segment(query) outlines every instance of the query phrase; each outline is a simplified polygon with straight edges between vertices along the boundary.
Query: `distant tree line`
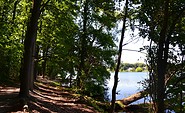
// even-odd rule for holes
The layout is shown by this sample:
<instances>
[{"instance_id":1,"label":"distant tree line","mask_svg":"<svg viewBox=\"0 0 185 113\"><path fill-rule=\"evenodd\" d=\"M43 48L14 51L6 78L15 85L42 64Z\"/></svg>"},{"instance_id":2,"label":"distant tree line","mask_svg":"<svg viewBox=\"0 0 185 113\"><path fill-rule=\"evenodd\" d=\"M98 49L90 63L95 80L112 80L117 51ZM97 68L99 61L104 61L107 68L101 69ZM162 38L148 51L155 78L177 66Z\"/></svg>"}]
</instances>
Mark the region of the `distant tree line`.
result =
<instances>
[{"instance_id":1,"label":"distant tree line","mask_svg":"<svg viewBox=\"0 0 185 113\"><path fill-rule=\"evenodd\" d=\"M140 72L147 71L147 65L144 63L122 63L121 62L119 71L122 72ZM111 69L111 71L116 71L113 69Z\"/></svg>"},{"instance_id":2,"label":"distant tree line","mask_svg":"<svg viewBox=\"0 0 185 113\"><path fill-rule=\"evenodd\" d=\"M132 63L134 64L130 63L122 63L120 67L120 71L126 71L139 72L146 71L147 69L147 65L143 63Z\"/></svg>"}]
</instances>

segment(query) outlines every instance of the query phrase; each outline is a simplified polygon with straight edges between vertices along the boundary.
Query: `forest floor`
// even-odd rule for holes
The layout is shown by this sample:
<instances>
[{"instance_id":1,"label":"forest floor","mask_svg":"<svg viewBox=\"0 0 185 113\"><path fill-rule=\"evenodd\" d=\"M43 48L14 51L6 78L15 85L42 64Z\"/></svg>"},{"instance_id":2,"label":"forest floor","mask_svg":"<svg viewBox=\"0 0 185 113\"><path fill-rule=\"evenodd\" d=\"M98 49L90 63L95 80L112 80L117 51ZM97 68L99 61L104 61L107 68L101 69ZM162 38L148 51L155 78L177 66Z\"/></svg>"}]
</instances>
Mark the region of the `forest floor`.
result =
<instances>
[{"instance_id":1,"label":"forest floor","mask_svg":"<svg viewBox=\"0 0 185 113\"><path fill-rule=\"evenodd\" d=\"M85 103L79 100L76 95L72 92L63 87L58 87L51 85L51 81L47 79L45 79L39 78L37 83L35 84L35 88L34 90L30 92L29 102L27 103L29 110L30 113L76 113L98 113L94 108L89 106ZM20 99L18 98L19 88L14 86L15 87L5 86L0 86L0 113L22 113L22 108L20 104Z\"/></svg>"}]
</instances>

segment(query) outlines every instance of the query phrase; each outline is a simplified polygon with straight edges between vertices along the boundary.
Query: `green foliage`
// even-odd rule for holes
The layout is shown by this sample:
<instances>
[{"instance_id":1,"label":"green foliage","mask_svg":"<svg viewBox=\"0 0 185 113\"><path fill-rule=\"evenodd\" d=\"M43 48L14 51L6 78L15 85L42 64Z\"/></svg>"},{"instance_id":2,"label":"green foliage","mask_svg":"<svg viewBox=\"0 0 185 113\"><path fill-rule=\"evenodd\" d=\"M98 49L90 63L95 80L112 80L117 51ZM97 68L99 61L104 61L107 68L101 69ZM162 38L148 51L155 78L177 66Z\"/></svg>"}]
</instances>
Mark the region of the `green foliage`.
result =
<instances>
[{"instance_id":1,"label":"green foliage","mask_svg":"<svg viewBox=\"0 0 185 113\"><path fill-rule=\"evenodd\" d=\"M78 1L79 4L78 4L81 9L78 16L79 20L80 21L77 21L79 28L79 33L77 39L77 47L79 48L77 52L79 56L76 61L78 61L76 70L80 81L80 86L84 91L87 95L95 97L99 96L99 98L103 99L105 88L104 88L106 81L106 79L110 77L110 75L107 70L107 67L111 67L114 66L113 55L117 54L116 53L114 49L115 45L113 36L111 32L112 29L115 25L116 18L114 16L114 2L110 0L111 1L106 1L102 0L104 1Z\"/></svg>"},{"instance_id":2,"label":"green foliage","mask_svg":"<svg viewBox=\"0 0 185 113\"><path fill-rule=\"evenodd\" d=\"M116 26L117 19L122 19L123 15L120 10L116 12L115 6L115 2L111 0L89 0L87 5L84 1L71 1L67 0L61 1L57 0L48 2L42 11L40 16L37 37L38 58L34 58L38 64L37 68L37 73L41 75L44 74L54 79L59 74L61 74L61 78L68 82L71 80L72 87L76 87L77 78L75 78L79 73L82 73L81 80L81 87L83 93L99 100L103 100L106 92L106 80L110 78L110 74L106 69L112 69L115 65L114 57L117 52L113 30ZM30 15L30 11L32 7L32 1L28 2L27 0L21 0L11 1L1 0L0 3L0 32L0 50L1 54L0 59L0 80L5 82L10 79L19 79L19 73L23 52L23 46L27 25ZM168 25L168 37L170 37L170 48L168 62L168 71L167 75L171 75L174 74L167 83L167 100L166 102L170 108L178 112L179 112L180 102L180 94L184 87L181 83L183 83L184 79L180 81L178 76L180 76L178 67L183 61L177 57L182 57L185 42L184 38L185 30L185 23L184 10L185 2L182 0L174 0L170 2ZM148 50L148 61L149 71L154 73L152 73L153 80L156 79L157 45L162 27L162 23L163 9L160 7L163 6L163 1L141 0L138 6L138 0L130 1L129 20L130 18L128 25L132 27L139 22L140 37L148 38L154 43L151 47L147 46L143 48ZM127 63L122 63L120 69L122 71L133 71L140 72L146 69L146 65L142 63L131 64ZM79 70L83 48L85 50L83 58L84 62L84 65L81 72ZM86 15L84 11L85 4L88 6ZM84 29L84 19L86 21L86 25ZM84 37L85 43L81 43ZM155 86L155 80L151 83ZM137 5L132 8L132 4ZM177 47L178 51L174 52ZM43 72L45 67L45 74ZM175 86L174 83L178 83Z\"/></svg>"},{"instance_id":3,"label":"green foliage","mask_svg":"<svg viewBox=\"0 0 185 113\"><path fill-rule=\"evenodd\" d=\"M77 80L76 76L80 73L81 86L79 90L83 93L98 100L103 100L106 96L106 80L110 78L110 73L106 70L115 68L115 56L117 52L116 48L114 32L117 20L122 19L124 15L121 10L117 10L115 1L111 0L87 0L83 1L79 0L55 0L57 1L50 0L47 4L43 4L48 0L43 0L42 6L44 6L42 10L38 25L37 40L36 50L35 61L35 68L38 75L46 75L54 79L59 73L64 82L68 82L74 87L76 87ZM26 30L32 8L32 1L22 0L1 0L0 3L0 54L1 52L0 61L0 81L5 83L11 79L18 80L19 76L23 52L23 47ZM167 32L167 37L169 38L170 46L168 54L168 63L166 77L166 104L168 109L178 112L185 111L185 107L180 105L185 101L185 98L180 96L183 90L184 92L184 62L182 58L185 50L185 18L184 14L185 10L185 0L170 0ZM140 0L142 1L132 0L129 3L129 14L127 26L130 26L133 31L136 26L140 30L139 35L152 41L151 46L147 46L143 47L148 51L148 62L147 66L150 72L151 81L148 84L152 91L153 100L155 101L157 76L157 57L158 43L163 23L164 9L162 8L164 5L164 0ZM140 72L146 70L146 65L142 63L131 64L127 63L122 63L120 69L122 71L133 71ZM82 61L83 63L82 69L79 68ZM86 5L88 11L84 11ZM83 54L82 50L86 51ZM119 1L120 4L123 1Z\"/></svg>"},{"instance_id":4,"label":"green foliage","mask_svg":"<svg viewBox=\"0 0 185 113\"><path fill-rule=\"evenodd\" d=\"M151 0L149 1L145 0L141 0L141 5L140 7L139 5L137 18L139 19L139 26L140 34L143 38L147 38L151 41L151 45L147 47L145 47L148 51L148 66L150 74L150 81L148 85L151 90L151 96L155 102L156 100L157 91L156 90L157 82L160 76L157 76L158 73L157 70L163 70L158 68L157 67L157 60L159 59L158 55L157 50L159 50L159 42L161 35L161 34L165 32L162 30L164 26L164 22L167 22L167 25L165 29L167 29L167 33L166 34L165 39L169 39L169 47L167 64L167 70L165 76L166 98L163 100L167 100L166 108L172 110L176 112L183 112L185 108L180 107L181 102L180 102L180 98L179 94L182 90L181 86L176 87L175 85L174 87L174 81L178 81L178 77L179 73L184 66L182 65L184 61L182 59L183 56L181 54L184 49L184 37L184 32L185 34L184 27L184 21L183 21L185 17L183 13L185 11L184 4L185 6L185 1L181 0L176 0L170 1L168 9L168 16L164 17L164 12L165 12L164 8L165 0L154 0L156 1ZM165 45L165 47L167 47L167 43ZM167 42L168 41L166 40L163 42ZM181 99L184 100L184 97ZM182 67L178 66L181 65ZM167 83L169 82L170 84Z\"/></svg>"},{"instance_id":5,"label":"green foliage","mask_svg":"<svg viewBox=\"0 0 185 113\"><path fill-rule=\"evenodd\" d=\"M2 55L0 57L0 71L1 69L0 76L1 74L0 79L2 81L4 81L12 79L18 80L19 72L21 64L21 60L22 56L23 44L22 42L24 35L26 24L27 19L29 14L28 10L29 10L28 6L30 2L29 3L24 1L14 1L14 2L10 0L8 1L2 0L0 3L1 10L0 11L0 24L1 28L0 37L0 51ZM24 10L21 9L24 7ZM26 8L27 6L27 10Z\"/></svg>"},{"instance_id":6,"label":"green foliage","mask_svg":"<svg viewBox=\"0 0 185 113\"><path fill-rule=\"evenodd\" d=\"M123 71L130 71L135 72L133 71L140 72L148 70L147 69L147 68L146 64L142 63L137 63L133 64L129 63L122 63L120 67L120 70Z\"/></svg>"},{"instance_id":7,"label":"green foliage","mask_svg":"<svg viewBox=\"0 0 185 113\"><path fill-rule=\"evenodd\" d=\"M138 72L142 72L144 70L140 67L137 67L135 71Z\"/></svg>"},{"instance_id":8,"label":"green foliage","mask_svg":"<svg viewBox=\"0 0 185 113\"><path fill-rule=\"evenodd\" d=\"M166 100L166 104L167 104L170 110L174 110L176 112L181 112L185 110L184 107L183 103L185 100L185 98L183 96L183 92L185 89L185 87L183 83L185 82L184 75L185 75L184 72L180 71L180 72L177 71L172 78L168 81L167 88L166 92L168 100ZM179 65L177 66L173 66L173 68L177 68L177 67L179 68L183 65Z\"/></svg>"},{"instance_id":9,"label":"green foliage","mask_svg":"<svg viewBox=\"0 0 185 113\"><path fill-rule=\"evenodd\" d=\"M36 49L35 64L36 73L39 75L46 75L51 78L55 78L59 73L63 79L71 79L76 77L77 73L79 69L82 45L80 41L83 34L83 13L84 1L50 1L46 4L43 3L47 2L45 0L41 3L43 4L41 15L39 19L38 26ZM102 100L104 96L106 80L110 77L110 73L106 69L114 66L113 56L116 54L114 39L111 31L115 25L116 19L114 15L114 2L111 0L107 1L103 1L89 1L88 6L87 23L86 30L86 43L84 43L86 50L86 54L84 57L84 64L85 68L82 70L83 74L81 78L84 83L83 87L84 91L91 96L96 97L98 94ZM21 64L23 52L23 47L26 30L32 8L32 1L29 2L25 0L8 1L2 0L0 3L1 8L0 13L0 23L1 27L0 38L0 51L2 54L0 57L0 67L1 73L0 80L7 80L11 78L19 79L19 75ZM73 79L71 81L74 87L77 80ZM97 92L93 92L94 89ZM63 80L68 81L70 80Z\"/></svg>"}]
</instances>

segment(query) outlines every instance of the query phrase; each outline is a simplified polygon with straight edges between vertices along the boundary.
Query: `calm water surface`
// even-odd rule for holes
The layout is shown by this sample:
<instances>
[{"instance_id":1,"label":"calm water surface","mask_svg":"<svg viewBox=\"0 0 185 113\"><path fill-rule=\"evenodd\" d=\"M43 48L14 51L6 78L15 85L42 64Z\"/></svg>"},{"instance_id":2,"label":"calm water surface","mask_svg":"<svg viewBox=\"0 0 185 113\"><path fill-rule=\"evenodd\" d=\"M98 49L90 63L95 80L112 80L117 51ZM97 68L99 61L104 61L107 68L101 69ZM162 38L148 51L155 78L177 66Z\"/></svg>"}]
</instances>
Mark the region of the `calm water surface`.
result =
<instances>
[{"instance_id":1,"label":"calm water surface","mask_svg":"<svg viewBox=\"0 0 185 113\"><path fill-rule=\"evenodd\" d=\"M143 81L143 80L148 78L148 73L146 72L120 72L119 75L119 81L117 89L118 92L119 90L119 94L116 97L117 100L122 99L138 92L142 90L143 89L142 85L137 82ZM111 73L111 77L109 81L108 82L109 91L108 91L109 93L109 97L111 101L112 93L111 95L114 79L114 73ZM143 103L144 101L144 99L141 99L135 102L134 103L134 104L139 103Z\"/></svg>"}]
</instances>

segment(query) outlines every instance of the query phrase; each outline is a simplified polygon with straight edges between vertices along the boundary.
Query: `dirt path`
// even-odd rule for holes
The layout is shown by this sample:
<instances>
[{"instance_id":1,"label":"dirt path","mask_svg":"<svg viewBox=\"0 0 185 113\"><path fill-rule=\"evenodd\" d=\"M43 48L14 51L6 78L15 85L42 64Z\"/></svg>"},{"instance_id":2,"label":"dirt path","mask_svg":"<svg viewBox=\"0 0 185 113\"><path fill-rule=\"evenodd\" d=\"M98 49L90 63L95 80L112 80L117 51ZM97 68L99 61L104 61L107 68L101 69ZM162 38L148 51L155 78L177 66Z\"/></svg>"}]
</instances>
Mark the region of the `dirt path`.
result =
<instances>
[{"instance_id":1,"label":"dirt path","mask_svg":"<svg viewBox=\"0 0 185 113\"><path fill-rule=\"evenodd\" d=\"M59 88L51 86L50 83L52 81L46 80L39 80L43 83L40 83L36 84L36 87L33 92L30 92L30 100L28 104L29 108L29 111L32 113L97 113L93 108L86 105L87 104L80 103L76 97L70 92L65 90L65 88ZM7 112L11 113L16 112L21 110L23 108L20 108L18 95L19 89L20 88L10 87L0 87L0 113L7 113Z\"/></svg>"}]
</instances>

